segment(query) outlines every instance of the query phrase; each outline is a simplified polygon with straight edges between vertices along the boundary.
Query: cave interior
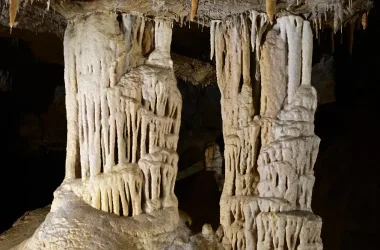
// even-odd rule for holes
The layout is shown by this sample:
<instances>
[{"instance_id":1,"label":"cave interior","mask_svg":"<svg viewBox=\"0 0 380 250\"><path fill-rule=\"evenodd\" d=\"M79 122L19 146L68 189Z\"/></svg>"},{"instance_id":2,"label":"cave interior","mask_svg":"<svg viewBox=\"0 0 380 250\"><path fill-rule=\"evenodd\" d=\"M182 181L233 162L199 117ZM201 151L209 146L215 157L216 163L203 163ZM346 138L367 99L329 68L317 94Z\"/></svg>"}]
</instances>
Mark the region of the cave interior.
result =
<instances>
[{"instance_id":1,"label":"cave interior","mask_svg":"<svg viewBox=\"0 0 380 250\"><path fill-rule=\"evenodd\" d=\"M335 35L331 27L322 28L313 38L312 83L317 90L318 104L315 115L315 134L321 139L314 169L315 180L312 203L313 212L322 218L323 224L321 234L324 249L355 249L372 250L380 248L379 212L380 207L379 167L375 157L380 139L380 63L380 7L375 3L368 16L368 26L364 29L345 25ZM58 6L56 10L44 10L37 2L35 7L24 6L17 18L21 22L10 30L8 23L8 8L5 0L1 0L2 8L0 44L0 155L2 170L0 177L0 189L2 194L0 210L0 233L10 229L16 220L33 210L47 206L52 203L54 192L65 179L67 128L65 100L65 71L63 34L66 24L64 18L59 14L62 7ZM204 168L206 160L205 151L211 145L218 145L220 166L225 168L221 96L215 71L216 59L210 60L210 25L202 25L202 18L190 22L173 22L171 49L178 89L182 97L182 106L178 144L178 174L174 192L178 200L178 208L191 217L192 223L188 225L194 234L200 233L204 224L209 223L215 231L220 223L220 201L222 192L214 172ZM73 1L72 13L77 13L80 5ZM204 12L206 7L199 7L198 11ZM191 3L185 2L188 9ZM39 13L46 13L45 18ZM38 10L33 17L34 9Z\"/></svg>"}]
</instances>

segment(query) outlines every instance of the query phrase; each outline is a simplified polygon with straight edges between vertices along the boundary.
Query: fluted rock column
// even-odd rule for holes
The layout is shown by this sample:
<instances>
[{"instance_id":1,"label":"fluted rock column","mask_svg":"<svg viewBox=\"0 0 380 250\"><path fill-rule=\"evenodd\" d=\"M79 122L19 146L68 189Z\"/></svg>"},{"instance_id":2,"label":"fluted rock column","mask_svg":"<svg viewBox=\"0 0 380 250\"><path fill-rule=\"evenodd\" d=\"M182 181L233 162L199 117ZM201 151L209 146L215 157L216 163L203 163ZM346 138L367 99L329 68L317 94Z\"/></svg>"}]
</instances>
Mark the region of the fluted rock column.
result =
<instances>
[{"instance_id":1,"label":"fluted rock column","mask_svg":"<svg viewBox=\"0 0 380 250\"><path fill-rule=\"evenodd\" d=\"M171 20L157 18L153 19L137 14L117 14L113 12L97 12L79 16L69 21L65 34L64 43L66 99L68 129L66 171L65 179L55 192L50 212L31 238L22 243L20 249L166 249L172 245L181 244L178 237L189 237L189 231L180 222L177 199L174 193L178 158L176 151L181 118L182 99L177 86L170 54L170 46L172 34L172 25Z\"/></svg>"},{"instance_id":2,"label":"fluted rock column","mask_svg":"<svg viewBox=\"0 0 380 250\"><path fill-rule=\"evenodd\" d=\"M260 181L258 185L259 196L271 199L275 198L279 202L287 204L288 208L280 211L262 211L257 217L257 248L262 249L322 249L322 242L320 236L322 223L321 218L313 214L311 208L312 191L315 179L313 169L317 155L320 140L314 133L314 116L317 105L317 95L315 90L311 85L312 49L313 45L312 32L309 22L305 21L300 17L286 16L277 20L277 24L267 34L266 39L262 46L260 65L262 78L261 109L262 130L261 137L262 145L258 160L258 170L260 174Z\"/></svg>"},{"instance_id":3,"label":"fluted rock column","mask_svg":"<svg viewBox=\"0 0 380 250\"><path fill-rule=\"evenodd\" d=\"M320 234L322 222L320 218L311 212L311 198L314 181L313 168L318 151L319 139L314 133L314 114L317 106L316 91L311 85L312 33L309 22L305 21L300 17L288 16L277 19L277 23L268 29L268 16L253 11L248 15L243 15L224 21L214 21L211 26L211 54L215 49L218 83L221 93L221 100L226 168L225 182L220 203L221 208L221 223L223 234L223 245L227 249L322 249ZM254 109L255 105L260 100L260 111ZM253 87L257 80L260 81L260 88Z\"/></svg>"},{"instance_id":4,"label":"fluted rock column","mask_svg":"<svg viewBox=\"0 0 380 250\"><path fill-rule=\"evenodd\" d=\"M114 13L99 13L79 17L69 22L65 35L65 70L68 135L66 171L66 179L82 178L81 186L73 191L94 208L119 215L130 216L167 207L177 207L177 199L174 193L174 187L177 171L178 156L176 152L179 131L182 102L181 96L176 84L170 53L170 48L172 32L171 21L158 19L152 20L139 15L123 14L118 16Z\"/></svg>"}]
</instances>

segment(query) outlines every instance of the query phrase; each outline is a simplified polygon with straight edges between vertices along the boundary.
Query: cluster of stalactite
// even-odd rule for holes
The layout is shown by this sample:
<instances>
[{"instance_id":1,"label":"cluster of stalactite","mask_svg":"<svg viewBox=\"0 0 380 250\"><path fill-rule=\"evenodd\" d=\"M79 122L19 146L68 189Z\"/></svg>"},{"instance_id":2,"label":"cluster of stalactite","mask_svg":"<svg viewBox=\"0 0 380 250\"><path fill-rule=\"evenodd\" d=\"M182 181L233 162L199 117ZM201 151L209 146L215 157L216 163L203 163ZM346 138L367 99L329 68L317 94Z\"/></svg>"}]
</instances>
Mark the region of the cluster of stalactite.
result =
<instances>
[{"instance_id":1,"label":"cluster of stalactite","mask_svg":"<svg viewBox=\"0 0 380 250\"><path fill-rule=\"evenodd\" d=\"M69 23L65 36L66 79L68 130L68 141L66 179L82 178L82 189L77 192L84 200L95 208L120 215L129 216L152 211L165 207L177 206L177 200L174 193L174 186L177 173L178 156L176 152L180 124L182 103L181 96L177 88L170 56L171 30L171 22L166 20L148 20L144 17L127 14L121 15L101 13L77 18ZM95 40L87 43L86 39Z\"/></svg>"},{"instance_id":2,"label":"cluster of stalactite","mask_svg":"<svg viewBox=\"0 0 380 250\"><path fill-rule=\"evenodd\" d=\"M254 119L255 111L254 106L253 79L251 79L251 70L250 59L252 51L255 50L255 45L257 40L261 40L262 28L266 22L266 15L261 15L253 10L248 17L242 15L227 22L213 21L211 24L211 58L215 54L218 85L221 91L221 101L223 125L223 131L225 147L225 181L222 196L245 195L250 195L255 194L256 187L259 180L257 171L255 167L257 155L257 141L253 138L258 138L260 127L258 121ZM252 24L252 31L248 31L250 21Z\"/></svg>"},{"instance_id":3,"label":"cluster of stalactite","mask_svg":"<svg viewBox=\"0 0 380 250\"><path fill-rule=\"evenodd\" d=\"M224 232L223 245L227 249L322 249L320 234L322 223L320 218L311 212L311 198L314 181L313 168L318 151L319 139L314 133L314 115L317 104L316 90L310 85L311 77L312 43L312 30L308 21L304 21L301 17L289 16L279 18L274 26L269 29L267 15L253 11L248 14L232 18L226 21L212 21L211 26L211 57L215 50L218 83L221 93L223 132L225 143L225 181L221 201L221 224ZM260 107L255 110L256 102L260 102ZM260 88L255 87L259 81Z\"/></svg>"},{"instance_id":4,"label":"cluster of stalactite","mask_svg":"<svg viewBox=\"0 0 380 250\"><path fill-rule=\"evenodd\" d=\"M367 27L368 23L368 16L369 12L368 9L370 9L372 3L368 1L367 3L363 4L363 10L356 12L352 11L354 4L352 0L347 1L349 2L340 1L336 1L327 3L315 3L312 9L312 14L310 20L312 20L314 33L316 38L318 39L318 45L321 39L322 33L325 28L330 28L331 51L333 52L335 48L334 41L335 34L340 30L340 39L342 44L343 40L343 30L347 25L348 29L348 33L347 37L348 43L348 50L350 54L352 54L354 39L354 33L355 29L359 30L361 27L364 31ZM360 3L355 2L356 6ZM349 18L346 18L348 14Z\"/></svg>"}]
</instances>

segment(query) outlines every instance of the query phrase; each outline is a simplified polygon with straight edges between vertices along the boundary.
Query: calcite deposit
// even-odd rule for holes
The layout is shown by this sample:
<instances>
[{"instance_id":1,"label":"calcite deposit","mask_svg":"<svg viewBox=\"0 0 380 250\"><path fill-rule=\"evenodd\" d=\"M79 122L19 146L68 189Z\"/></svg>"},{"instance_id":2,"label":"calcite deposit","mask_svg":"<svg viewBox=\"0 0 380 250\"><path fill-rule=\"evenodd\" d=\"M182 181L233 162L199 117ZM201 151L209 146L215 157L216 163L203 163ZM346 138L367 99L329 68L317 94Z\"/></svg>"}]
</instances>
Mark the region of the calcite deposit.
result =
<instances>
[{"instance_id":1,"label":"calcite deposit","mask_svg":"<svg viewBox=\"0 0 380 250\"><path fill-rule=\"evenodd\" d=\"M177 88L170 54L171 32L171 21L160 19L151 20L139 15L126 14L119 17L113 13L100 13L93 15L83 16L69 22L65 35L65 70L68 135L66 167L66 178L56 192L51 211L46 219L32 237L21 245L23 249L74 249L78 248L97 249L119 249L125 244L131 249L134 245L139 248L145 243L147 247L162 248L167 240L157 243L155 236L170 233L167 241L171 242L178 234L186 234L188 230L181 228L177 207L178 202L174 192L178 158L176 151L181 115L181 96ZM107 245L97 240L106 237L94 232L98 223L107 225L100 226L104 232L109 231L111 239ZM113 235L113 231L132 235L124 237ZM73 234L61 234L62 230L74 230ZM140 242L134 240L134 234L140 235ZM67 242L66 237L75 237ZM111 213L122 217L113 217ZM94 42L87 42L88 37Z\"/></svg>"},{"instance_id":2,"label":"calcite deposit","mask_svg":"<svg viewBox=\"0 0 380 250\"><path fill-rule=\"evenodd\" d=\"M320 140L314 133L314 116L317 106L317 92L311 84L313 37L318 38L319 30L329 26L335 34L345 26L360 22L364 30L367 25L368 10L373 4L369 1L270 1L180 1L176 0L147 2L143 1L42 1L35 6L27 0L22 6L18 0L9 0L9 25L11 29L19 25L27 28L31 25L21 18L38 6L57 11L55 18L40 22L41 26L59 26L54 32L61 34L60 25L67 25L64 35L65 85L67 120L67 147L65 179L55 192L50 212L31 236L36 224L28 229L27 239L7 240L6 249L131 249L282 249L323 249L321 235L322 219L313 213L311 205L313 187L315 180L313 168L317 157ZM207 84L216 76L221 95L221 111L223 123L224 157L221 157L218 144L209 144L205 151L205 160L199 168L213 171L222 192L220 203L220 227L214 232L210 224L205 224L200 235L192 235L179 215L177 198L174 192L179 158L176 152L181 122L182 98L177 86L175 70L181 79ZM171 42L174 23L190 25L189 19L210 29L210 59L215 61L215 72L211 63L197 62L184 63L182 56L176 56L180 65L174 65L171 56ZM191 218L181 213L183 218L191 223ZM350 50L354 41L351 33Z\"/></svg>"},{"instance_id":3,"label":"calcite deposit","mask_svg":"<svg viewBox=\"0 0 380 250\"><path fill-rule=\"evenodd\" d=\"M312 213L311 206L312 189L314 182L313 168L318 151L319 139L314 133L314 115L317 105L316 91L311 85L312 31L309 22L294 16L281 17L269 31L265 29L269 21L265 15L253 11L246 15L242 15L228 22L215 22L211 28L211 48L215 48L218 83L222 96L223 133L225 142L225 153L226 175L221 201L221 226L224 232L223 245L226 249L323 249L320 234L322 223L320 218ZM251 52L255 52L255 65L251 64ZM261 91L260 100L256 99L255 91ZM260 110L255 110L256 102L260 102ZM263 31L268 31L262 44ZM257 80L262 88L255 88ZM251 29L247 29L249 20L252 24ZM252 78L250 72L257 72Z\"/></svg>"}]
</instances>

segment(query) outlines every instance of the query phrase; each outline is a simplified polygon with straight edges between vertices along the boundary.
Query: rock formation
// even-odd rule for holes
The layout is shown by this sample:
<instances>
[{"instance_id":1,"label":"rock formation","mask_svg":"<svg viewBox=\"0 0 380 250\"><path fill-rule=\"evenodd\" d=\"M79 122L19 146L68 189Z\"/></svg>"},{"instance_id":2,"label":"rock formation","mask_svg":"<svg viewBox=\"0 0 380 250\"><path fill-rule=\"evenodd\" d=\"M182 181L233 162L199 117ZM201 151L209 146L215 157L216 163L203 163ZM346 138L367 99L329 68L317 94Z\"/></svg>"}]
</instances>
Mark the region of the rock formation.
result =
<instances>
[{"instance_id":1,"label":"rock formation","mask_svg":"<svg viewBox=\"0 0 380 250\"><path fill-rule=\"evenodd\" d=\"M137 15L127 14L119 16L113 13L100 13L92 15L79 17L69 22L65 35L65 78L68 131L66 169L66 178L60 188L56 191L50 214L31 239L21 245L26 249L55 248L62 249L74 249L84 247L94 249L120 249L125 243L130 249L133 245L146 244L146 247L160 248L165 242L152 242L155 235L171 232L172 237L176 235L173 231L180 225L178 221L177 199L174 192L178 158L176 151L180 123L182 100L176 85L172 62L170 58L171 20L157 19L153 20ZM108 231L111 238L99 241L100 234L92 231L96 229L93 219L108 225L101 229ZM75 238L67 242L67 235L58 233L62 230L75 230ZM124 237L112 235L115 229L119 233L127 233L128 237ZM133 234L140 235L141 242L135 242ZM127 218L113 217L102 212L115 214ZM90 37L94 42L87 42Z\"/></svg>"},{"instance_id":2,"label":"rock formation","mask_svg":"<svg viewBox=\"0 0 380 250\"><path fill-rule=\"evenodd\" d=\"M55 192L50 212L31 237L18 244L17 249L257 249L323 249L321 236L322 220L312 212L311 203L313 186L315 181L313 168L318 152L320 139L314 134L314 116L317 106L317 93L311 83L313 31L317 39L321 26L331 26L334 32L340 31L350 17L350 23L361 21L364 29L367 24L367 11L372 4L368 1L349 1L348 6L341 1L307 1L302 5L295 1L283 1L277 5L275 1L248 1L227 10L233 4L229 2L192 1L192 7L183 1L172 0L149 3L142 1L123 3L117 1L49 2L42 1L63 15L45 23L53 25L67 22L64 38L65 82L67 120L67 152L65 180ZM173 22L178 21L181 26L186 18L210 27L210 58L215 58L217 82L220 90L223 126L225 175L220 206L220 227L215 233L209 224L203 225L202 234L192 236L179 216L177 199L174 190L178 169L177 146L181 121L182 99L177 84L170 52ZM206 149L205 166L219 175L218 182L222 183L219 150L216 145ZM209 69L199 73L205 64L200 64L197 77L185 67L177 68L184 78L207 83L212 76ZM9 27L17 27L17 9L28 10L28 2L21 8L18 0L9 2ZM218 165L212 165L216 158ZM286 10L294 10L292 15Z\"/></svg>"},{"instance_id":3,"label":"rock formation","mask_svg":"<svg viewBox=\"0 0 380 250\"><path fill-rule=\"evenodd\" d=\"M265 15L252 11L247 15L242 15L226 22L213 22L211 29L211 55L215 49L218 84L222 95L221 99L225 148L225 182L220 204L221 214L221 224L224 232L223 245L226 249L323 249L320 234L322 222L320 218L311 212L311 198L314 181L313 168L318 151L319 139L314 133L313 117L317 106L316 90L311 86L312 31L309 22L299 17L290 16L278 18L277 22L266 34L265 40L262 45L262 36L269 21ZM256 63L251 65L251 51L255 52L254 59ZM261 89L255 88L257 80L261 82ZM260 110L255 109L257 101L260 101ZM256 95L256 91L261 91L259 100ZM248 28L247 22L252 22L251 29ZM251 72L257 72L252 78Z\"/></svg>"}]
</instances>

